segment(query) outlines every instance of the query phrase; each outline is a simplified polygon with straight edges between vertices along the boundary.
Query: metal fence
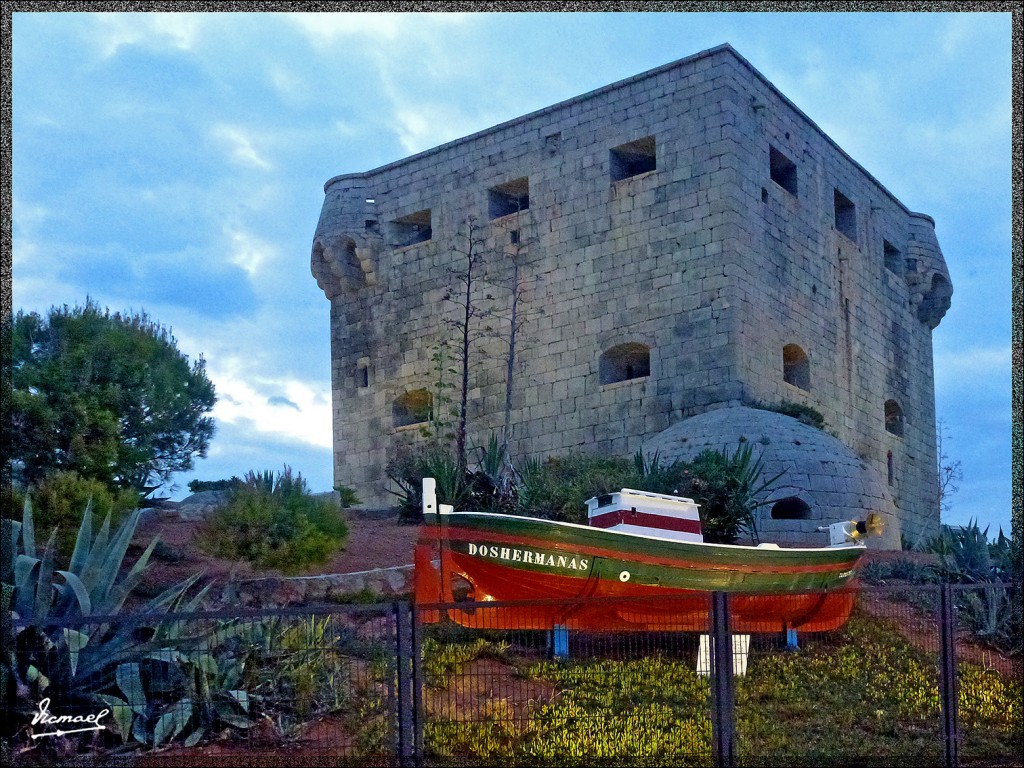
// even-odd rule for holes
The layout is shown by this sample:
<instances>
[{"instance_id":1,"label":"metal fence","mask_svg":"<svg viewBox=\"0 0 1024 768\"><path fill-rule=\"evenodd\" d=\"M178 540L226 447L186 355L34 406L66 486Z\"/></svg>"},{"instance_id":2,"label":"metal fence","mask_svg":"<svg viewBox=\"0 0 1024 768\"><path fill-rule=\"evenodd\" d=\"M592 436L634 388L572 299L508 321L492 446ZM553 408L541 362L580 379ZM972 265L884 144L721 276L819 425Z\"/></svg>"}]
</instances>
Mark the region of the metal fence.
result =
<instances>
[{"instance_id":1,"label":"metal fence","mask_svg":"<svg viewBox=\"0 0 1024 768\"><path fill-rule=\"evenodd\" d=\"M672 617L672 602L665 599L608 603L616 628L597 632L574 628L574 614L604 609L600 601L467 604L410 607L406 602L206 613L96 617L46 625L16 624L13 655L19 681L2 759L18 764L247 765L895 765L1022 765L1021 659L992 649L1020 632L1019 596L1010 586L925 585L861 588L851 620L831 633L803 634L767 625L733 633L732 610L740 596L713 592L702 599L700 628L685 632L659 627L658 617Z\"/></svg>"}]
</instances>

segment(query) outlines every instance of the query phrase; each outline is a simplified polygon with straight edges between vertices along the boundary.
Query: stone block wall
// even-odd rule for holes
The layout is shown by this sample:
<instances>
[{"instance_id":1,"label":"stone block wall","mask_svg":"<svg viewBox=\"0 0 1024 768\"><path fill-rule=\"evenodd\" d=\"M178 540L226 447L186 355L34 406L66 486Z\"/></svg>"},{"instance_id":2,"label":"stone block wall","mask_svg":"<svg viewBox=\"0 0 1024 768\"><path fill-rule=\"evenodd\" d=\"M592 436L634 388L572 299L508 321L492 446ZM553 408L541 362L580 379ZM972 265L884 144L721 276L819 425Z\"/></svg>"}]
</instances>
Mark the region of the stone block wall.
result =
<instances>
[{"instance_id":1,"label":"stone block wall","mask_svg":"<svg viewBox=\"0 0 1024 768\"><path fill-rule=\"evenodd\" d=\"M735 131L738 153L736 194L737 238L727 244L738 279L736 296L740 330L736 337L746 399L768 402L791 401L813 406L825 415L828 428L890 482L890 489L903 515L903 532L912 540L938 532L934 396L931 332L949 306L950 282L931 218L911 212L764 79L750 76L750 66L741 60L734 61L736 94ZM807 355L808 381L786 382L783 349L795 345ZM886 402L897 404L902 423L886 425Z\"/></svg>"},{"instance_id":2,"label":"stone block wall","mask_svg":"<svg viewBox=\"0 0 1024 768\"><path fill-rule=\"evenodd\" d=\"M728 46L721 46L375 170L336 177L325 185L326 199L313 244L312 271L331 302L336 481L354 486L369 503L388 503L384 466L399 444L420 439L399 404L406 393L435 387L432 357L460 308L444 298L459 290L469 234L483 257L473 304L493 314L476 328L503 328L513 262L519 262L523 289L512 417L515 455L543 456L575 449L628 454L676 421L714 408L751 401L796 400L820 409L843 442L873 463L894 451L899 496L908 514L938 521L927 505L934 486L934 410L930 332L948 305L948 276L927 217L911 214ZM503 422L506 346L500 338L482 338L471 348L470 440L480 446ZM809 390L783 381L782 347L797 344L811 361ZM905 417L901 439L887 432L877 400L882 393L900 403ZM834 188L855 204L853 238L835 231ZM903 259L897 272L884 268L881 238L890 243L889 266ZM795 165L796 195L784 189L793 175Z\"/></svg>"}]
</instances>

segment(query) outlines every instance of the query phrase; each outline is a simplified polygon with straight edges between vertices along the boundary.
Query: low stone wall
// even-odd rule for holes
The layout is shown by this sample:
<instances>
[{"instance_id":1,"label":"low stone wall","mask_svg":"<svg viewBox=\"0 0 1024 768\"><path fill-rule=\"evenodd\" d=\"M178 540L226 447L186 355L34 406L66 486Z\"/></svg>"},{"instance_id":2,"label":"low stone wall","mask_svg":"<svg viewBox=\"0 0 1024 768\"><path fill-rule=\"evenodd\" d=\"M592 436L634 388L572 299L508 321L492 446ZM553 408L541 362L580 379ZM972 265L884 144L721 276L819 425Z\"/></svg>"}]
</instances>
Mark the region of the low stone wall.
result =
<instances>
[{"instance_id":1,"label":"low stone wall","mask_svg":"<svg viewBox=\"0 0 1024 768\"><path fill-rule=\"evenodd\" d=\"M229 587L235 592L230 602L246 607L334 602L341 603L360 593L378 595L383 598L406 596L413 592L414 565L409 565L375 569L344 574L330 574L301 577L270 577L237 581Z\"/></svg>"}]
</instances>

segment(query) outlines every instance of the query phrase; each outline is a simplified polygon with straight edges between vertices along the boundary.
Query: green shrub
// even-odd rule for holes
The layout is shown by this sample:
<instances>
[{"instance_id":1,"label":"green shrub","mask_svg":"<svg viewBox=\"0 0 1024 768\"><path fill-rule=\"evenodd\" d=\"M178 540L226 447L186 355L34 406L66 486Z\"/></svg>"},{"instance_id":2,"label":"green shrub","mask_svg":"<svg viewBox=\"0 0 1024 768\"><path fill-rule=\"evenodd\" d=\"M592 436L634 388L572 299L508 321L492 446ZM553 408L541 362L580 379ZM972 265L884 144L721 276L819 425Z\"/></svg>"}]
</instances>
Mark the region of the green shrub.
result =
<instances>
[{"instance_id":1,"label":"green shrub","mask_svg":"<svg viewBox=\"0 0 1024 768\"><path fill-rule=\"evenodd\" d=\"M5 486L0 489L0 517L6 519L15 520L20 519L24 505L25 499L25 494L23 490L14 486Z\"/></svg>"},{"instance_id":2,"label":"green shrub","mask_svg":"<svg viewBox=\"0 0 1024 768\"><path fill-rule=\"evenodd\" d=\"M934 565L906 557L892 560L868 562L860 568L860 576L868 584L882 585L892 582L905 582L911 584L932 584L940 582L940 577Z\"/></svg>"},{"instance_id":3,"label":"green shrub","mask_svg":"<svg viewBox=\"0 0 1024 768\"><path fill-rule=\"evenodd\" d=\"M113 525L117 525L126 518L128 513L138 508L141 499L138 493L129 489L112 490L99 480L81 477L75 472L57 472L47 477L29 493L36 526L42 538L48 538L52 531L57 530L56 544L58 553L64 556L71 555L86 506L91 501L94 515L101 520L109 514ZM16 519L21 515L11 515L14 510L5 509L5 516Z\"/></svg>"},{"instance_id":4,"label":"green shrub","mask_svg":"<svg viewBox=\"0 0 1024 768\"><path fill-rule=\"evenodd\" d=\"M422 646L428 685L448 690L450 701L470 701L460 696L477 672L464 666L468 660L491 655L516 678L545 682L547 692L525 703L506 697L514 687L488 684L472 702L472 717L454 710L450 716L429 717L424 732L426 753L439 764L564 765L710 765L712 760L711 691L708 678L695 673L693 650L619 659L589 658L584 654L567 659L538 662L514 645L490 654L484 641L446 643L427 637ZM870 617L859 611L836 633L807 635L798 651L784 651L767 644L752 648L746 675L735 679L737 745L748 764L769 765L929 764L941 756L939 671L933 653L907 641L897 622ZM1007 754L1021 739L1021 684L1019 678L961 662L959 666L959 711L964 727L961 754ZM438 690L429 690L426 699L442 700Z\"/></svg>"},{"instance_id":5,"label":"green shrub","mask_svg":"<svg viewBox=\"0 0 1024 768\"><path fill-rule=\"evenodd\" d=\"M754 458L752 447L744 442L731 454L728 449L703 451L683 469L683 481L678 490L680 495L692 498L699 504L704 541L730 544L735 542L745 532L756 542L758 538L755 513L757 508L767 503L763 498L783 473L763 479L761 457Z\"/></svg>"},{"instance_id":6,"label":"green shrub","mask_svg":"<svg viewBox=\"0 0 1024 768\"><path fill-rule=\"evenodd\" d=\"M406 522L418 522L422 520L422 479L431 476L437 481L436 491L438 504L450 504L457 510L468 509L472 498L472 475L467 472L460 472L457 461L450 451L432 442L416 448L406 448L399 452L386 466L386 474L400 489L393 492L398 496L400 519Z\"/></svg>"},{"instance_id":7,"label":"green shrub","mask_svg":"<svg viewBox=\"0 0 1024 768\"><path fill-rule=\"evenodd\" d=\"M182 731L190 718L177 717L194 698L179 699L164 710L158 697L165 693L145 672L157 656L171 661L183 657L176 649L197 639L183 636L181 623L166 621L160 614L166 611L195 611L202 603L208 586L185 601L185 594L200 577L198 573L158 594L139 609L140 621L77 624L74 619L90 615L109 616L119 614L128 595L137 593L157 543L155 538L130 569L122 566L139 521L138 510L113 530L109 514L94 533L92 507L86 504L70 561L65 565L56 550L56 534L51 534L44 549L37 547L31 503L26 501L21 522L4 518L5 542L11 549L2 555L17 563L11 603L2 607L28 623L15 629L5 624L4 648L18 648L1 662L19 690L15 710L28 717L36 703L48 698L89 711L105 705L112 714L111 731L126 741L157 744L171 732L167 728L175 718L181 722L174 735Z\"/></svg>"},{"instance_id":8,"label":"green shrub","mask_svg":"<svg viewBox=\"0 0 1024 768\"><path fill-rule=\"evenodd\" d=\"M339 493L339 501L342 508L347 509L360 505L362 502L359 498L355 489L345 485L334 486L334 490Z\"/></svg>"},{"instance_id":9,"label":"green shrub","mask_svg":"<svg viewBox=\"0 0 1024 768\"><path fill-rule=\"evenodd\" d=\"M703 451L692 462L678 461L664 465L657 455L647 458L638 452L631 462L623 458L575 454L550 458L544 461L528 460L522 467L516 514L584 524L588 521L585 500L598 495L618 491L625 487L692 498L699 504L705 541L732 543L744 532L757 539L754 511L765 502L760 499L781 475L763 479L761 458L755 458L750 444L742 444L731 454L727 449Z\"/></svg>"},{"instance_id":10,"label":"green shrub","mask_svg":"<svg viewBox=\"0 0 1024 768\"><path fill-rule=\"evenodd\" d=\"M227 503L206 521L202 548L216 556L247 561L260 568L276 569L291 574L324 562L343 545L348 533L347 525L336 501L330 498L311 495L301 474L294 474L287 465L282 472L248 472L239 487L233 490Z\"/></svg>"},{"instance_id":11,"label":"green shrub","mask_svg":"<svg viewBox=\"0 0 1024 768\"><path fill-rule=\"evenodd\" d=\"M784 400L778 403L771 404L759 402L752 403L751 407L762 410L766 410L792 417L803 423L821 430L825 430L825 419L822 413L811 406Z\"/></svg>"},{"instance_id":12,"label":"green shrub","mask_svg":"<svg viewBox=\"0 0 1024 768\"><path fill-rule=\"evenodd\" d=\"M624 487L639 488L640 480L635 467L629 460L617 457L570 454L560 457L552 457L544 461L528 460L522 468L516 513L540 518L586 524L587 520L586 500L598 495L617 491Z\"/></svg>"},{"instance_id":13,"label":"green shrub","mask_svg":"<svg viewBox=\"0 0 1024 768\"><path fill-rule=\"evenodd\" d=\"M192 493L197 493L205 491L211 491L232 490L241 486L243 482L237 476L233 476L229 479L225 479L210 481L205 481L196 479L189 482L188 487Z\"/></svg>"}]
</instances>

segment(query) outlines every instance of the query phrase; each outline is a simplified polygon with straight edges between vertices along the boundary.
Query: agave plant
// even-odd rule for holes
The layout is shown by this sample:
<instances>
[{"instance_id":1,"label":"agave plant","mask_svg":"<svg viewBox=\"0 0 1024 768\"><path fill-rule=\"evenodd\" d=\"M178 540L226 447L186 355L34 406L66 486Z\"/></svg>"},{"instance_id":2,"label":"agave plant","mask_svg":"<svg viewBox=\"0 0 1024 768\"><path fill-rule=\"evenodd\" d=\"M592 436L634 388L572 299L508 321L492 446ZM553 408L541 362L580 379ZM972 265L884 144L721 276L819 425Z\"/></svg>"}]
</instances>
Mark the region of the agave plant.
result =
<instances>
[{"instance_id":1,"label":"agave plant","mask_svg":"<svg viewBox=\"0 0 1024 768\"><path fill-rule=\"evenodd\" d=\"M253 722L249 717L250 697L242 683L248 656L224 647L231 638L250 635L251 628L237 622L226 628L220 624L215 631L187 638L177 629L158 631L162 648L145 653L135 661L119 663L115 671L115 683L93 696L113 712L115 730L124 742L134 741L156 747L186 733L185 746L193 746L217 724L247 729ZM249 641L250 650L255 650L255 644ZM169 626L181 627L181 622Z\"/></svg>"},{"instance_id":2,"label":"agave plant","mask_svg":"<svg viewBox=\"0 0 1024 768\"><path fill-rule=\"evenodd\" d=\"M123 573L124 559L139 522L138 510L112 533L109 515L94 537L92 506L87 504L68 569L55 569L55 537L53 533L41 553L36 546L31 505L26 501L22 521L2 520L13 568L14 588L10 607L14 621L10 654L3 659L14 681L22 708L49 697L63 707L89 708L97 704L111 707L116 729L125 740L156 743L179 732L192 720L183 713L195 703L206 704L201 696L170 696L146 697L146 689L153 690L160 677L152 672L159 663L177 665L177 674L197 679L194 668L202 667L203 688L210 689L206 676L212 665L200 654L189 655L182 650L210 644L207 635L185 636L182 623L166 621L162 616L169 610L196 611L209 587L185 601L185 595L201 576L196 574L162 592L143 606L136 615L120 620L118 613L143 576L157 542L155 538L130 569ZM189 692L189 685L182 683L175 690ZM231 634L213 631L221 641Z\"/></svg>"},{"instance_id":3,"label":"agave plant","mask_svg":"<svg viewBox=\"0 0 1024 768\"><path fill-rule=\"evenodd\" d=\"M433 477L437 482L437 494L439 502L453 505L456 509L464 508L471 497L472 488L465 471L459 468L457 461L447 450L436 445L426 444L420 451L404 453L388 463L386 473L400 490L391 492L399 497L400 518L412 522L422 520L422 490L421 485L423 477Z\"/></svg>"},{"instance_id":4,"label":"agave plant","mask_svg":"<svg viewBox=\"0 0 1024 768\"><path fill-rule=\"evenodd\" d=\"M957 528L943 526L941 533L930 542L929 549L939 557L939 570L944 578L954 583L976 585L975 589L965 589L957 591L957 605L961 619L979 639L1003 650L1018 654L1022 651L1020 598L1007 583L1015 579L1011 540L1000 529L998 539L990 542L987 527L982 531L974 519L966 526Z\"/></svg>"}]
</instances>

